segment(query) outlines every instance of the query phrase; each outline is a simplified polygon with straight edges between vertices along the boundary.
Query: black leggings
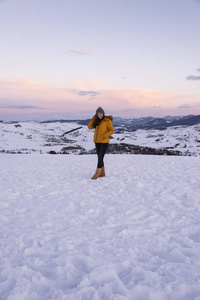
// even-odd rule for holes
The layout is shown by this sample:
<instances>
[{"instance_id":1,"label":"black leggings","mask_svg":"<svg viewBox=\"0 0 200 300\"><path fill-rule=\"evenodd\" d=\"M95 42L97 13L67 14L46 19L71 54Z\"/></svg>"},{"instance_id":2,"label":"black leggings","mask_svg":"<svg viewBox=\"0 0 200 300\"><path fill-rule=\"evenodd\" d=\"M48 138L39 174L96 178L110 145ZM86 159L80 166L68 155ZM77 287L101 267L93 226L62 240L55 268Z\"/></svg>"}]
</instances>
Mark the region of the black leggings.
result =
<instances>
[{"instance_id":1,"label":"black leggings","mask_svg":"<svg viewBox=\"0 0 200 300\"><path fill-rule=\"evenodd\" d=\"M102 168L104 165L104 161L103 163L104 156L106 153L108 147L108 143L95 143L97 155L98 157L98 162L97 166L98 168Z\"/></svg>"}]
</instances>

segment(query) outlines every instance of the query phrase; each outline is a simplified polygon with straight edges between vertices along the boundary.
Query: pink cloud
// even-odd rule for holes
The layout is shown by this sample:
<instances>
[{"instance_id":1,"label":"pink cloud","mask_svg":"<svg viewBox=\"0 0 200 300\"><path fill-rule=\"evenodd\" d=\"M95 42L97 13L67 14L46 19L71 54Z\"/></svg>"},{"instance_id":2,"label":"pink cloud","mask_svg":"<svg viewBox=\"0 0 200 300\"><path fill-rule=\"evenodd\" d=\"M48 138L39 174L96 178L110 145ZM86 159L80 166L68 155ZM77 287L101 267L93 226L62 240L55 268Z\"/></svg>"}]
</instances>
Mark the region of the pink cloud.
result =
<instances>
[{"instance_id":1,"label":"pink cloud","mask_svg":"<svg viewBox=\"0 0 200 300\"><path fill-rule=\"evenodd\" d=\"M200 95L190 95L172 94L168 92L151 90L121 89L107 89L95 88L95 83L92 87L86 88L68 88L56 87L48 83L35 81L29 78L0 78L0 88L1 92L0 99L0 110L1 114L11 111L17 115L19 112L24 114L34 112L39 115L47 113L50 114L78 114L87 117L94 113L97 107L101 106L105 109L106 113L127 117L140 117L149 115L156 116L190 114L200 114L200 105L199 103Z\"/></svg>"}]
</instances>

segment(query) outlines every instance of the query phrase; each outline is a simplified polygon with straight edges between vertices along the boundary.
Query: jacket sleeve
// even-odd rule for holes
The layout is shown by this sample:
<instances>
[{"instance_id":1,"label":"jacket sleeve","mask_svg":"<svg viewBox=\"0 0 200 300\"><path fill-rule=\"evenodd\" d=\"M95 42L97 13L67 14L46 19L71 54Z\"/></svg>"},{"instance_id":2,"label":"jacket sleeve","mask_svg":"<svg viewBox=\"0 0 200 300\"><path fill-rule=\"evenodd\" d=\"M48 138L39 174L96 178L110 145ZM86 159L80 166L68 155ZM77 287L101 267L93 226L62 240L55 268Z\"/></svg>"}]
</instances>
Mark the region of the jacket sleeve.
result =
<instances>
[{"instance_id":1,"label":"jacket sleeve","mask_svg":"<svg viewBox=\"0 0 200 300\"><path fill-rule=\"evenodd\" d=\"M108 122L107 129L108 129L103 135L104 140L105 138L109 138L114 132L114 126L113 128L112 122L110 119Z\"/></svg>"},{"instance_id":2,"label":"jacket sleeve","mask_svg":"<svg viewBox=\"0 0 200 300\"><path fill-rule=\"evenodd\" d=\"M95 115L94 115L92 119L90 121L88 125L89 130L90 129L93 129L94 128L93 123L94 123Z\"/></svg>"}]
</instances>

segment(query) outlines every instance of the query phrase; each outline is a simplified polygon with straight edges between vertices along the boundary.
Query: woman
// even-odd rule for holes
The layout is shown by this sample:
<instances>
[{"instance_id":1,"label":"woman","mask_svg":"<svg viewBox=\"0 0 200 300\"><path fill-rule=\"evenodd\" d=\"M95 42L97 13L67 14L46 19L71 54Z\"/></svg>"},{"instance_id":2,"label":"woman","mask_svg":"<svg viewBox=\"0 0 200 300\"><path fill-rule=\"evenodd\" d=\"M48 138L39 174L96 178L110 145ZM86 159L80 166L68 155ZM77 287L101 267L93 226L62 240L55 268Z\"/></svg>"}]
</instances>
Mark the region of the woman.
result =
<instances>
[{"instance_id":1,"label":"woman","mask_svg":"<svg viewBox=\"0 0 200 300\"><path fill-rule=\"evenodd\" d=\"M95 128L94 138L93 140L95 144L98 158L98 162L96 171L92 179L98 179L96 178L105 176L105 172L104 163L103 159L108 147L109 140L109 136L110 136L114 133L114 129L112 123L113 116L105 116L105 114L104 110L100 107L96 110L96 113L91 120L88 125L88 128L91 129Z\"/></svg>"}]
</instances>

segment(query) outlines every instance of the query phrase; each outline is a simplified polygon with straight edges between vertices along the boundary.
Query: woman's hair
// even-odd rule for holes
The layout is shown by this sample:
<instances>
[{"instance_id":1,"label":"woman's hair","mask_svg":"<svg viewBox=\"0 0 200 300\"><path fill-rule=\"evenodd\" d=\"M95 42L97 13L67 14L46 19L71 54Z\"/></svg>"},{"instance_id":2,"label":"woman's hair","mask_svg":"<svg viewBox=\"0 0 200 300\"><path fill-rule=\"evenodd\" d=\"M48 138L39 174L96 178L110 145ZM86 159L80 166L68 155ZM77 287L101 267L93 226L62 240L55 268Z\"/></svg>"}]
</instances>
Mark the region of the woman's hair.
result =
<instances>
[{"instance_id":1,"label":"woman's hair","mask_svg":"<svg viewBox=\"0 0 200 300\"><path fill-rule=\"evenodd\" d=\"M93 122L93 126L94 128L101 123L102 120L98 118L98 117L96 114Z\"/></svg>"}]
</instances>

